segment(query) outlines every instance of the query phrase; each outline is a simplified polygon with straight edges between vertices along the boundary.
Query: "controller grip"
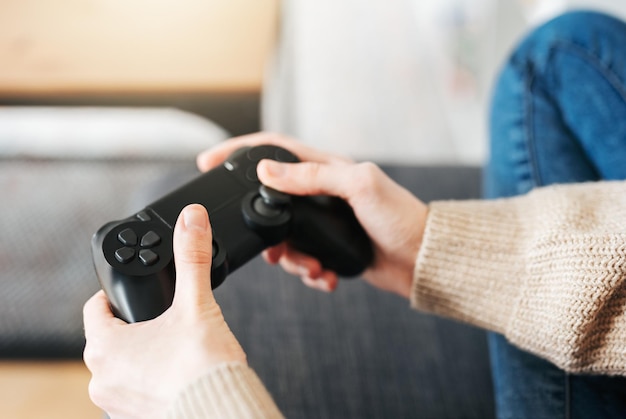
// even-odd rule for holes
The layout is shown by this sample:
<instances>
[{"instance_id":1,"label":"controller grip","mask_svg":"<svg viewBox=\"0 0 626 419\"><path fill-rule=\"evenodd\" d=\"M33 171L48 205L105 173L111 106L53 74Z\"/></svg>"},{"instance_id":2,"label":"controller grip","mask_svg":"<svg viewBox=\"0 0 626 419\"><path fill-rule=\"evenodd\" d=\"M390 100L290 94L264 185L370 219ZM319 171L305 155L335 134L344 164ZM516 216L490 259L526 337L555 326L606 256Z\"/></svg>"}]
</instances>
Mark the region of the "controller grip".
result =
<instances>
[{"instance_id":1,"label":"controller grip","mask_svg":"<svg viewBox=\"0 0 626 419\"><path fill-rule=\"evenodd\" d=\"M362 273L371 263L374 257L374 253L370 238L357 220L351 207L340 198L327 196L313 196L304 197L294 196L292 201L293 209L293 222L288 242L294 249L318 259L324 268L335 272L341 277L353 277Z\"/></svg>"}]
</instances>

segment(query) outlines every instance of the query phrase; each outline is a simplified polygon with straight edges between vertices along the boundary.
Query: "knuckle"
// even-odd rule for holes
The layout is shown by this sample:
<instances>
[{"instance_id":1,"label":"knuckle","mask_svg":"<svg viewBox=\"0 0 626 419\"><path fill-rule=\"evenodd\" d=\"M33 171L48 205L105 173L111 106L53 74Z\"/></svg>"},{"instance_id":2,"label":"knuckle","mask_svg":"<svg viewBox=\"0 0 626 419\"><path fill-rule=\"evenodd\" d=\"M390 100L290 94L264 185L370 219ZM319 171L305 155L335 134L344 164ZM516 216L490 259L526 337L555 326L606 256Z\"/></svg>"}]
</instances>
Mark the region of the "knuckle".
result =
<instances>
[{"instance_id":1,"label":"knuckle","mask_svg":"<svg viewBox=\"0 0 626 419\"><path fill-rule=\"evenodd\" d=\"M186 264L201 265L206 265L211 263L212 259L212 254L211 250L206 248L200 247L195 248L187 249L179 256L179 261Z\"/></svg>"},{"instance_id":2,"label":"knuckle","mask_svg":"<svg viewBox=\"0 0 626 419\"><path fill-rule=\"evenodd\" d=\"M362 179L369 183L373 183L377 182L381 174L381 170L378 165L372 162L362 162L357 164L357 172Z\"/></svg>"},{"instance_id":3,"label":"knuckle","mask_svg":"<svg viewBox=\"0 0 626 419\"><path fill-rule=\"evenodd\" d=\"M83 359L88 369L92 370L96 368L101 364L104 359L103 352L100 347L97 343L95 344L91 341L85 345L83 353Z\"/></svg>"},{"instance_id":4,"label":"knuckle","mask_svg":"<svg viewBox=\"0 0 626 419\"><path fill-rule=\"evenodd\" d=\"M93 403L97 406L101 408L106 408L106 398L105 393L102 388L98 383L98 382L93 376L89 383L88 388L88 393L89 397Z\"/></svg>"},{"instance_id":5,"label":"knuckle","mask_svg":"<svg viewBox=\"0 0 626 419\"><path fill-rule=\"evenodd\" d=\"M291 176L291 178L304 180L300 182L302 189L298 192L301 194L308 195L318 193L318 185L320 182L322 166L320 163L314 162L306 162L298 164L300 173L294 173L295 176Z\"/></svg>"},{"instance_id":6,"label":"knuckle","mask_svg":"<svg viewBox=\"0 0 626 419\"><path fill-rule=\"evenodd\" d=\"M304 172L305 176L309 178L310 179L314 179L319 177L321 167L319 163L315 162L308 162L303 164Z\"/></svg>"},{"instance_id":7,"label":"knuckle","mask_svg":"<svg viewBox=\"0 0 626 419\"><path fill-rule=\"evenodd\" d=\"M363 162L357 164L354 171L354 176L355 182L353 182L358 194L360 194L377 189L380 182L382 171L377 165L371 162Z\"/></svg>"},{"instance_id":8,"label":"knuckle","mask_svg":"<svg viewBox=\"0 0 626 419\"><path fill-rule=\"evenodd\" d=\"M90 366L94 363L95 359L95 355L91 345L87 344L84 349L83 352L83 359L85 363L86 366L91 370Z\"/></svg>"}]
</instances>

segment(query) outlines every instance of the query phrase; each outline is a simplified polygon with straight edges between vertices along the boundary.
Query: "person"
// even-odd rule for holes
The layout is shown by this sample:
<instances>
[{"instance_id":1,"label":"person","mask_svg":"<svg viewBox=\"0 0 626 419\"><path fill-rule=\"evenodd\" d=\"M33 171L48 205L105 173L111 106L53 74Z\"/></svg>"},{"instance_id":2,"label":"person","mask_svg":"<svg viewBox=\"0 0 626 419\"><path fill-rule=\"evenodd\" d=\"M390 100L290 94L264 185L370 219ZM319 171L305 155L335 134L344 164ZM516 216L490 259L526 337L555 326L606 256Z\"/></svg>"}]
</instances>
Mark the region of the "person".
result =
<instances>
[{"instance_id":1,"label":"person","mask_svg":"<svg viewBox=\"0 0 626 419\"><path fill-rule=\"evenodd\" d=\"M591 12L571 12L556 18L533 31L516 49L503 70L496 85L491 118L491 147L485 185L487 200L423 202L389 179L374 163L355 163L344 157L332 155L277 134L260 133L226 141L198 156L198 166L205 171L220 164L232 151L244 145L275 144L293 151L303 162L292 164L263 160L256 169L262 184L295 195L327 194L345 198L374 243L376 258L362 277L374 287L406 297L412 307L489 329L497 412L500 417L623 417L626 413L626 180L626 38L626 25L613 17ZM280 411L254 372L247 366L245 353L226 324L210 288L211 231L206 209L192 204L182 211L173 233L177 283L172 307L152 321L128 324L114 317L102 290L93 296L84 306L86 345L83 359L92 373L89 391L91 399L114 418L151 417L201 418L208 417L281 417ZM264 251L265 259L300 277L308 286L330 292L338 286L337 274L324 269L317 261L282 244Z\"/></svg>"}]
</instances>

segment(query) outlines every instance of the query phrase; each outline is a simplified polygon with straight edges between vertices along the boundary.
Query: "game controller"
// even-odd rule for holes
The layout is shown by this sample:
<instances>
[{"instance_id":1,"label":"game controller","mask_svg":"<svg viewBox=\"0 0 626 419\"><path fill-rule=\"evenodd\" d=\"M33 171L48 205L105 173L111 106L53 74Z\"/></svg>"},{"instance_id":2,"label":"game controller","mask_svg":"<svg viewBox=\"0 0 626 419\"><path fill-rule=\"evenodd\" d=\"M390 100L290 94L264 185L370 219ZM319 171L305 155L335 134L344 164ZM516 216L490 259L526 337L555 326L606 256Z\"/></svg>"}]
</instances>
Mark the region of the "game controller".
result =
<instances>
[{"instance_id":1,"label":"game controller","mask_svg":"<svg viewBox=\"0 0 626 419\"><path fill-rule=\"evenodd\" d=\"M139 322L157 317L172 304L175 285L175 272L172 240L174 227L179 214L184 207L192 203L202 204L208 211L213 232L213 256L211 276L212 289L218 287L227 276L270 246L286 241L294 248L319 260L323 267L333 271L342 277L352 277L361 273L373 260L373 251L371 241L347 203L339 198L327 196L293 196L268 188L259 182L256 171L257 165L264 158L290 163L299 162L298 158L287 150L275 146L265 145L238 149L220 166L207 172L127 218L105 224L92 237L92 248L95 268L102 288L105 292L115 315L128 322Z\"/></svg>"}]
</instances>

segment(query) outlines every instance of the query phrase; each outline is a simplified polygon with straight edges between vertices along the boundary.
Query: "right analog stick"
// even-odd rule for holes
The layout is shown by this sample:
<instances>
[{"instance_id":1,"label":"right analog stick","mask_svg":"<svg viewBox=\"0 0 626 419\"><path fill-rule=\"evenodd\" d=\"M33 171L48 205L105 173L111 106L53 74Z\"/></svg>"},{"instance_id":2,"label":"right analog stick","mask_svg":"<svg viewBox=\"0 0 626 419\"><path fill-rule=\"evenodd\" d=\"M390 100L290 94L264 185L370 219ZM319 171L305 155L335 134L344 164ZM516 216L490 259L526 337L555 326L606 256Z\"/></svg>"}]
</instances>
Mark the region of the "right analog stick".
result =
<instances>
[{"instance_id":1,"label":"right analog stick","mask_svg":"<svg viewBox=\"0 0 626 419\"><path fill-rule=\"evenodd\" d=\"M263 237L269 245L275 245L287 237L292 216L291 197L288 195L265 186L261 185L259 190L252 192L245 196L242 202L242 212L245 223L254 231Z\"/></svg>"},{"instance_id":2,"label":"right analog stick","mask_svg":"<svg viewBox=\"0 0 626 419\"><path fill-rule=\"evenodd\" d=\"M261 185L259 189L259 194L254 198L253 207L256 212L264 217L273 218L279 216L285 209L291 201L289 195L263 185Z\"/></svg>"}]
</instances>

